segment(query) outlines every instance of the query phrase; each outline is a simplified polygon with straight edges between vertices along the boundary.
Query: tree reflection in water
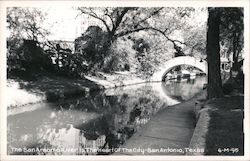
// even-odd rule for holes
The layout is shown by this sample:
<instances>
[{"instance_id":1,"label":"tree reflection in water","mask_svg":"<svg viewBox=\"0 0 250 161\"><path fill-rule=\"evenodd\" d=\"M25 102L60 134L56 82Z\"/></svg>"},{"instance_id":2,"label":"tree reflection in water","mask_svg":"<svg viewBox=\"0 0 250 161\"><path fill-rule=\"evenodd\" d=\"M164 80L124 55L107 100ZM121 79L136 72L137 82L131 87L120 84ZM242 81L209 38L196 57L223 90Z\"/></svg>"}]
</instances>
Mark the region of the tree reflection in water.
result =
<instances>
[{"instance_id":1,"label":"tree reflection in water","mask_svg":"<svg viewBox=\"0 0 250 161\"><path fill-rule=\"evenodd\" d=\"M90 152L85 149L89 148L98 149L104 149L117 148L133 135L140 127L148 122L153 115L161 109L172 104L161 97L159 97L159 92L154 90L154 84L144 84L140 86L139 85L114 89L98 92L92 92L89 96L66 100L57 103L48 108L41 109L29 112L19 114L8 117L8 154L18 154L49 155L74 155L72 154L85 155L108 154L112 152L103 153L99 152ZM201 82L187 82L182 85L184 83L171 83L169 86L165 84L165 93L171 97L178 95L184 99L190 98L196 93L200 91L202 86ZM64 152L66 151L30 152L15 152L10 148L38 148L53 149L60 148L73 149L76 151Z\"/></svg>"}]
</instances>

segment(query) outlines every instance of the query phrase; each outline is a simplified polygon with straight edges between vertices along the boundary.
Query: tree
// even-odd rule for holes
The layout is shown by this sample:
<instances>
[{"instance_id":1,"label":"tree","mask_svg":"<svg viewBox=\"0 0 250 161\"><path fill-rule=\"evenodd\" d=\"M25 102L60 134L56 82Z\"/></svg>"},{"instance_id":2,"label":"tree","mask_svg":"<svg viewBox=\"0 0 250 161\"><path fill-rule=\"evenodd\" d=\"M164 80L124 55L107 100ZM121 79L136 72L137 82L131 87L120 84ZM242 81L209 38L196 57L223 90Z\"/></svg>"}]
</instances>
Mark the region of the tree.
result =
<instances>
[{"instance_id":1,"label":"tree","mask_svg":"<svg viewBox=\"0 0 250 161\"><path fill-rule=\"evenodd\" d=\"M82 55L89 64L97 63L99 61L104 58L101 50L106 44L107 42L105 41L106 37L106 33L98 26L89 26L85 33L83 34L75 40L75 48L78 53Z\"/></svg>"},{"instance_id":2,"label":"tree","mask_svg":"<svg viewBox=\"0 0 250 161\"><path fill-rule=\"evenodd\" d=\"M218 8L208 8L209 17L208 18L208 23L207 40L207 44L206 49L208 65L208 86L207 90L208 94L208 99L223 97L222 86L220 68L220 42L219 44L220 39L219 34L220 36L220 9Z\"/></svg>"},{"instance_id":3,"label":"tree","mask_svg":"<svg viewBox=\"0 0 250 161\"><path fill-rule=\"evenodd\" d=\"M131 33L140 31L146 29L141 27L139 27L143 24L147 24L147 20L156 15L164 8L148 8L126 7L117 7L109 8L111 7L103 8L91 8L81 7L77 9L82 13L98 20L103 23L107 32L109 36L109 41L113 42L114 41L119 37L121 37L127 35Z\"/></svg>"},{"instance_id":4,"label":"tree","mask_svg":"<svg viewBox=\"0 0 250 161\"><path fill-rule=\"evenodd\" d=\"M98 54L103 54L102 59L98 59L103 62L99 62L104 64L106 56L109 60L110 48L115 41L119 38L128 36L129 37L133 36L135 33L143 31L150 31L164 36L165 41L172 43L173 47L177 52L179 54L184 55L184 54L180 45L184 45L186 44L176 38L175 39L170 36L172 34L177 30L181 30L182 26L185 26L185 21L182 21L192 13L193 8L164 8L152 7L148 8L138 7L134 7L98 8L91 8L81 7L77 9L81 12L79 13L87 16L89 22L91 17L100 22L98 25L102 26L104 30L107 34L106 40L107 44L103 47L102 51L107 51ZM102 64L99 66L103 66Z\"/></svg>"},{"instance_id":5,"label":"tree","mask_svg":"<svg viewBox=\"0 0 250 161\"><path fill-rule=\"evenodd\" d=\"M118 39L117 38L121 37L137 32L145 30L149 30L160 33L165 37L167 41L173 42L173 45L186 44L181 41L176 39L172 39L169 35L173 33L176 30L180 30L186 24L185 18L189 16L194 10L193 8L173 8L165 7L167 8L161 7L146 7L148 8L140 7L113 7L103 8L79 7L78 9L82 14L87 15L89 19L91 17L101 22L108 33L108 37L107 41L111 43Z\"/></svg>"},{"instance_id":6,"label":"tree","mask_svg":"<svg viewBox=\"0 0 250 161\"><path fill-rule=\"evenodd\" d=\"M244 30L243 17L244 19L243 12L243 8L232 8L228 7L230 8L220 8L221 12L221 21L220 36L223 43L228 49L227 53L229 54L232 53L233 55L233 63L232 70L237 71L239 71L240 66L239 63L239 57L241 52L243 48L244 42L244 36L243 34Z\"/></svg>"},{"instance_id":7,"label":"tree","mask_svg":"<svg viewBox=\"0 0 250 161\"><path fill-rule=\"evenodd\" d=\"M29 77L36 72L40 72L46 70L51 70L51 64L50 60L41 47L38 41L40 39L44 39L44 37L48 35L48 31L43 28L42 24L45 19L45 15L43 12L36 8L12 7L7 8L7 27L9 30L9 36L7 39L7 64L8 76L25 76Z\"/></svg>"},{"instance_id":8,"label":"tree","mask_svg":"<svg viewBox=\"0 0 250 161\"><path fill-rule=\"evenodd\" d=\"M184 33L184 41L186 45L183 50L186 55L188 55L199 58L204 59L205 59L206 55L206 42L207 24L207 20L203 19L203 17L207 17L207 8L195 8L195 12L194 12L190 15L189 20L186 24L188 24L182 27L185 32ZM202 16L202 20L201 18Z\"/></svg>"},{"instance_id":9,"label":"tree","mask_svg":"<svg viewBox=\"0 0 250 161\"><path fill-rule=\"evenodd\" d=\"M45 21L46 14L37 8L14 7L9 7L11 8L7 8L7 22L8 26L7 26L10 32L10 38L12 37L22 39L27 39L36 41L40 38L43 38L49 34L49 31L42 26L44 19Z\"/></svg>"}]
</instances>

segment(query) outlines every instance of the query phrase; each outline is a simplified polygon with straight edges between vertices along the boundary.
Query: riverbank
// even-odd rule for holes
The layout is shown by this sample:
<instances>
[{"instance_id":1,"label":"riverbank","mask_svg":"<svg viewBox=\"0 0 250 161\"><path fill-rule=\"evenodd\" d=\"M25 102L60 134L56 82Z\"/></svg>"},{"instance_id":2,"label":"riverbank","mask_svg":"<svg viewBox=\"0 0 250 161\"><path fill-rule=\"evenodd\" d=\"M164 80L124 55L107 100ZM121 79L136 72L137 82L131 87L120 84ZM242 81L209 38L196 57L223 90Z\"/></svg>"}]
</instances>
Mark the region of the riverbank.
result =
<instances>
[{"instance_id":1,"label":"riverbank","mask_svg":"<svg viewBox=\"0 0 250 161\"><path fill-rule=\"evenodd\" d=\"M135 73L127 72L117 72L109 73L98 72L95 76L91 75L92 76L85 76L85 78L89 80L94 82L99 85L104 86L104 88L113 88L122 86L133 85L147 82L149 80L140 79L142 78L137 77Z\"/></svg>"},{"instance_id":2,"label":"riverbank","mask_svg":"<svg viewBox=\"0 0 250 161\"><path fill-rule=\"evenodd\" d=\"M37 103L46 102L53 102L57 101L61 99L69 98L78 95L83 95L83 96L87 94L93 90L98 90L104 88L104 87L93 82L87 79L73 79L55 76L48 77L44 76L36 80L30 81L26 81L18 79L7 79L7 97L6 95L7 102L7 108L13 108Z\"/></svg>"},{"instance_id":3,"label":"riverbank","mask_svg":"<svg viewBox=\"0 0 250 161\"><path fill-rule=\"evenodd\" d=\"M209 101L206 105L210 109L208 112L210 119L211 117L208 128L208 132L206 136L206 148L205 155L231 155L238 156L244 154L244 134L243 130L244 108L244 97L240 95L230 95L223 98L218 99Z\"/></svg>"},{"instance_id":4,"label":"riverbank","mask_svg":"<svg viewBox=\"0 0 250 161\"><path fill-rule=\"evenodd\" d=\"M225 97L209 100L197 100L195 107L195 111L197 122L196 127L192 138L190 144L190 148L195 149L205 149L201 152L196 152L188 153L188 155L226 155L239 156L244 154L244 134L243 130L244 110L244 95L242 89L234 89L230 94L223 96Z\"/></svg>"},{"instance_id":5,"label":"riverbank","mask_svg":"<svg viewBox=\"0 0 250 161\"><path fill-rule=\"evenodd\" d=\"M7 108L13 108L32 104L46 102L53 102L78 95L86 95L93 90L98 90L106 88L113 88L117 87L145 82L146 81L136 77L135 75L128 72L116 72L112 74L98 73L94 76L86 76L82 79L73 79L55 76L41 77L36 80L32 81L26 81L18 79L7 79Z\"/></svg>"}]
</instances>

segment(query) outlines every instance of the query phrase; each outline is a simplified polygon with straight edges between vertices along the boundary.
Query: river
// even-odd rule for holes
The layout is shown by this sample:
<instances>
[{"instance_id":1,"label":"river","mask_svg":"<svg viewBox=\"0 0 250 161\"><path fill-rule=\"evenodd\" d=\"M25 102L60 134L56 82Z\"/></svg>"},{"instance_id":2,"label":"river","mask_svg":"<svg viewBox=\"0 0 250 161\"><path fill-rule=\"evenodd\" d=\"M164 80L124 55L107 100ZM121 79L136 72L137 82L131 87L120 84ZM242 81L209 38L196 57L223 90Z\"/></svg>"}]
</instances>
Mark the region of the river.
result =
<instances>
[{"instance_id":1,"label":"river","mask_svg":"<svg viewBox=\"0 0 250 161\"><path fill-rule=\"evenodd\" d=\"M111 154L113 149L117 148L129 139L137 130L148 122L156 113L162 109L189 99L202 90L206 77L198 77L195 79L184 79L180 81L170 81L162 83L150 83L140 84L93 92L88 95L51 104L44 105L44 107L31 111L24 112L17 114L9 115L7 119L7 150L9 155L88 155Z\"/></svg>"}]
</instances>

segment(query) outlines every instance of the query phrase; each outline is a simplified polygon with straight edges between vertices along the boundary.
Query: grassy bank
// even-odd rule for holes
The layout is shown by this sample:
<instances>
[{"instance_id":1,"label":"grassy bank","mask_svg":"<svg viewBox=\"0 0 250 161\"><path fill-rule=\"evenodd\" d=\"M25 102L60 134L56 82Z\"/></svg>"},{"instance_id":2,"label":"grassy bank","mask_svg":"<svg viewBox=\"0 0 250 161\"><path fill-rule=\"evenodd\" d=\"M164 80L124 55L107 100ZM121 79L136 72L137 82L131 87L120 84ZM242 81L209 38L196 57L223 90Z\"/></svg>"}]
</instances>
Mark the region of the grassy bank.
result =
<instances>
[{"instance_id":1,"label":"grassy bank","mask_svg":"<svg viewBox=\"0 0 250 161\"><path fill-rule=\"evenodd\" d=\"M62 99L75 96L76 95L84 95L92 90L95 90L103 88L101 85L97 85L97 84L87 79L74 79L56 76L44 76L31 81L26 81L18 79L8 79L7 82L7 107L11 108L45 101L52 102Z\"/></svg>"},{"instance_id":2,"label":"grassy bank","mask_svg":"<svg viewBox=\"0 0 250 161\"><path fill-rule=\"evenodd\" d=\"M223 98L211 100L205 105L211 107L211 110L209 111L210 119L207 136L206 137L206 149L205 154L208 155L244 155L244 140L243 125L244 111L243 113L244 107L244 96L240 95L231 96L227 96Z\"/></svg>"},{"instance_id":3,"label":"grassy bank","mask_svg":"<svg viewBox=\"0 0 250 161\"><path fill-rule=\"evenodd\" d=\"M204 151L192 153L188 155L212 155L216 156L220 155L225 156L240 156L244 154L244 134L243 130L244 112L244 81L242 80L231 78L232 79L225 80L223 84L223 88L224 96L220 98L214 98L209 100L205 99L199 99L195 104L194 111L196 115L197 121L196 127L192 138L190 144L190 148L197 149L204 149Z\"/></svg>"},{"instance_id":4,"label":"grassy bank","mask_svg":"<svg viewBox=\"0 0 250 161\"><path fill-rule=\"evenodd\" d=\"M39 77L33 80L26 81L19 79L8 79L7 84L7 89L8 93L7 100L7 105L9 108L42 102L44 101L49 102L53 102L57 101L61 99L73 97L77 95L85 95L92 90L98 90L104 88L112 88L120 86L145 82L144 80L138 78L134 75L128 72L117 72L115 73L98 73L94 76L86 76L86 78L80 79L68 78L50 75L44 76Z\"/></svg>"},{"instance_id":5,"label":"grassy bank","mask_svg":"<svg viewBox=\"0 0 250 161\"><path fill-rule=\"evenodd\" d=\"M46 99L45 93L39 90L28 90L20 87L20 83L24 84L28 83L27 82L19 80L9 79L7 80L6 103L8 108L13 108L18 106L22 106L27 104L41 102L41 101L45 101Z\"/></svg>"}]
</instances>

